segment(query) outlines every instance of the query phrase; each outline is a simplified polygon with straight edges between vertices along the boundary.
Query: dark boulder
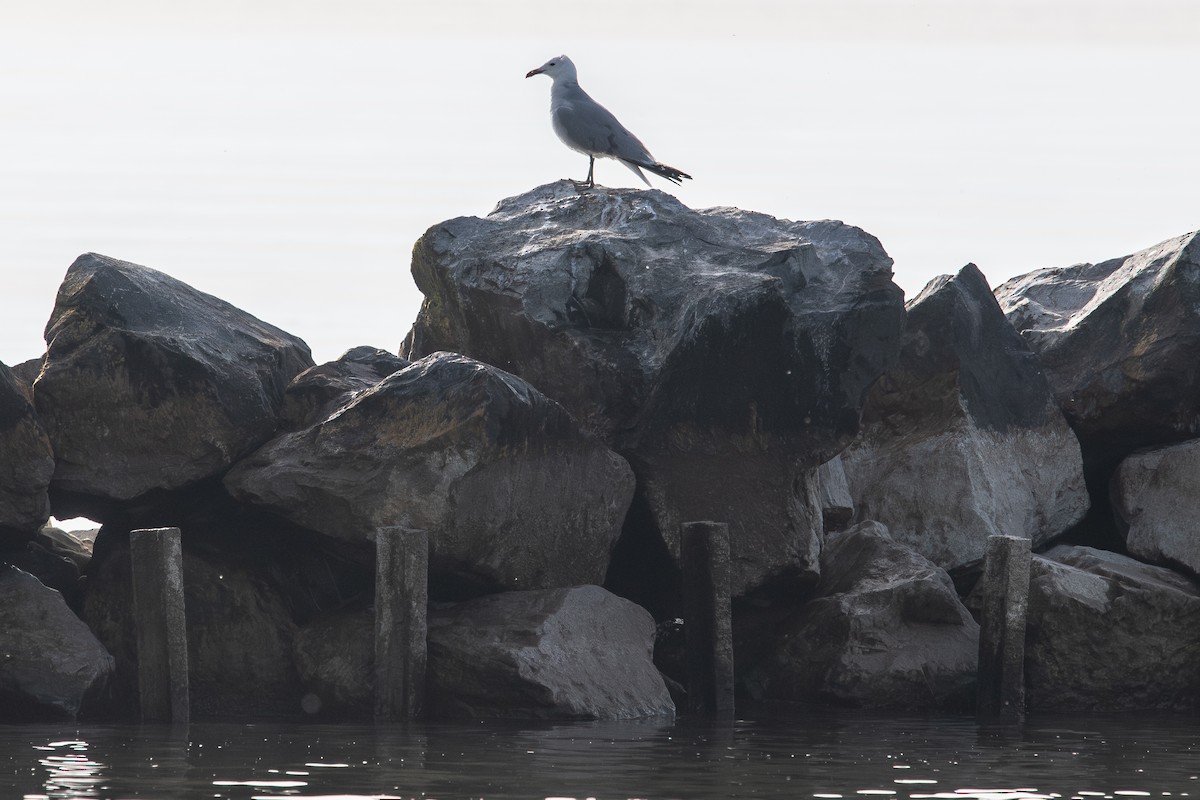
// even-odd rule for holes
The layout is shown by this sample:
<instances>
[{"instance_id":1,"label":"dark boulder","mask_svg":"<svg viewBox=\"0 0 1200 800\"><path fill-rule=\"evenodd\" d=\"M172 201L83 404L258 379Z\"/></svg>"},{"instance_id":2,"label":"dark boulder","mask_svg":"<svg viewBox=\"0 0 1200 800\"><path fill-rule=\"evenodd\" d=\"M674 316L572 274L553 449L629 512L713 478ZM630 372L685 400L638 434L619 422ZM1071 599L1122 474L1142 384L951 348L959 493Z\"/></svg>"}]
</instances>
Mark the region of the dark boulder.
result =
<instances>
[{"instance_id":1,"label":"dark boulder","mask_svg":"<svg viewBox=\"0 0 1200 800\"><path fill-rule=\"evenodd\" d=\"M1190 233L1131 255L1099 263L1038 270L1010 280L995 289L1001 307L1039 357L1058 401L1083 444L1086 458L1091 454L1112 464L1137 447L1182 441L1200 435L1200 361L1194 356L1200 349L1200 234Z\"/></svg>"},{"instance_id":2,"label":"dark boulder","mask_svg":"<svg viewBox=\"0 0 1200 800\"><path fill-rule=\"evenodd\" d=\"M45 430L29 400L29 387L6 366L0 362L0 548L16 545L30 539L50 515L48 489L54 469L54 455Z\"/></svg>"},{"instance_id":3,"label":"dark boulder","mask_svg":"<svg viewBox=\"0 0 1200 800\"><path fill-rule=\"evenodd\" d=\"M174 489L219 473L269 438L276 430L285 387L292 377L313 364L305 343L228 304L155 270L92 253L79 257L68 270L46 330L48 348L42 370L34 386L37 409L54 448L56 465L52 489L58 514L74 513L69 497L80 498L78 511L94 512L85 499L124 501L155 490Z\"/></svg>"},{"instance_id":4,"label":"dark boulder","mask_svg":"<svg viewBox=\"0 0 1200 800\"><path fill-rule=\"evenodd\" d=\"M0 678L0 722L9 723L41 719L73 719L102 709L115 668L113 658L87 627L67 606L58 592L46 587L31 575L14 567L0 564Z\"/></svg>"},{"instance_id":5,"label":"dark boulder","mask_svg":"<svg viewBox=\"0 0 1200 800\"><path fill-rule=\"evenodd\" d=\"M430 228L415 246L412 273L426 300L402 352L413 359L441 349L460 352L517 374L566 407L578 420L632 462L655 530L647 531L678 553L678 522L712 518L732 525L735 592L740 593L784 574L814 580L821 520L810 471L842 449L854 436L866 391L896 355L903 316L902 293L891 281L891 261L875 238L840 221L790 222L736 209L691 210L662 192L603 189L579 193L567 182L558 182L501 202L487 218L458 218Z\"/></svg>"},{"instance_id":6,"label":"dark boulder","mask_svg":"<svg viewBox=\"0 0 1200 800\"><path fill-rule=\"evenodd\" d=\"M567 411L518 378L465 357L444 353L426 357L358 394L334 414L307 429L280 436L237 465L224 479L229 491L241 501L272 512L310 530L352 542L367 542L378 527L394 525L429 530L431 545L431 591L436 596L461 596L505 589L547 588L602 581L634 489L630 466L596 439L581 433Z\"/></svg>"},{"instance_id":7,"label":"dark boulder","mask_svg":"<svg viewBox=\"0 0 1200 800\"><path fill-rule=\"evenodd\" d=\"M190 703L193 715L245 717L299 713L302 691L293 663L292 642L296 627L285 601L286 593L271 578L265 565L252 563L231 547L227 553L198 552L190 544L185 530L183 562L184 598L187 629ZM128 538L106 527L101 533L83 600L83 618L115 657L118 671L115 693L120 707L136 715L137 652L132 607L132 576Z\"/></svg>"},{"instance_id":8,"label":"dark boulder","mask_svg":"<svg viewBox=\"0 0 1200 800\"><path fill-rule=\"evenodd\" d=\"M740 679L754 699L882 709L961 710L971 705L975 686L979 627L961 602L947 573L905 544L892 539L880 523L868 522L829 535L821 554L821 578L815 598L769 628L767 642L739 665Z\"/></svg>"},{"instance_id":9,"label":"dark boulder","mask_svg":"<svg viewBox=\"0 0 1200 800\"><path fill-rule=\"evenodd\" d=\"M1130 554L1152 563L1178 566L1200 577L1200 491L1200 439L1179 444L1147 449L1133 453L1121 463L1113 478L1111 495L1119 530Z\"/></svg>"},{"instance_id":10,"label":"dark boulder","mask_svg":"<svg viewBox=\"0 0 1200 800\"><path fill-rule=\"evenodd\" d=\"M1004 316L980 270L969 264L956 275L936 278L907 306L908 316L899 362L872 388L863 414L863 434L842 456L859 518L882 521L893 535L945 569L960 568L982 559L988 536L1000 534L1030 537L1036 546L1064 532L1082 518L1089 505L1078 440L1066 422L1034 354Z\"/></svg>"},{"instance_id":11,"label":"dark boulder","mask_svg":"<svg viewBox=\"0 0 1200 800\"><path fill-rule=\"evenodd\" d=\"M1038 711L1101 711L1145 709L1195 710L1200 707L1200 635L1200 589L1192 580L1165 568L1147 565L1126 556L1085 547L1059 545L1032 560L1025 665L1027 706Z\"/></svg>"},{"instance_id":12,"label":"dark boulder","mask_svg":"<svg viewBox=\"0 0 1200 800\"><path fill-rule=\"evenodd\" d=\"M429 618L429 708L434 717L581 719L630 719L674 714L675 708L662 678L652 661L656 623L646 610L593 585L542 591L510 592L432 609Z\"/></svg>"},{"instance_id":13,"label":"dark boulder","mask_svg":"<svg viewBox=\"0 0 1200 800\"><path fill-rule=\"evenodd\" d=\"M297 430L317 423L349 401L355 393L369 388L388 376L410 364L408 360L380 349L362 346L350 349L336 360L308 368L293 379L286 389L282 417L283 426L289 430Z\"/></svg>"}]
</instances>

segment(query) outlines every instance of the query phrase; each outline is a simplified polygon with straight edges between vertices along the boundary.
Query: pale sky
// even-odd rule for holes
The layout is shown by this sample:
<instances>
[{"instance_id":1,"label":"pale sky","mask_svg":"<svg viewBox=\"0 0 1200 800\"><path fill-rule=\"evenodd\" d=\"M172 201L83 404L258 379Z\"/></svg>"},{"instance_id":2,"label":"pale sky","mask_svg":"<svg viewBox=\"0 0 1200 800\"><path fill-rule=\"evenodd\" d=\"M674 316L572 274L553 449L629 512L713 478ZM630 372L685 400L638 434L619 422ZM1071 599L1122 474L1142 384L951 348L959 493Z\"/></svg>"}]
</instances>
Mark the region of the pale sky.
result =
<instances>
[{"instance_id":1,"label":"pale sky","mask_svg":"<svg viewBox=\"0 0 1200 800\"><path fill-rule=\"evenodd\" d=\"M895 260L896 280L911 298L933 276L975 261L993 284L1032 269L1119 256L1200 227L1197 79L1200 75L1200 3L1153 0L886 2L655 2L615 0L600 15L565 0L437 3L208 0L203 3L49 1L6 6L0 40L0 359L8 365L41 355L41 334L66 267L89 249L163 270L306 339L320 362L360 343L396 350L421 302L408 272L411 246L427 227L453 216L486 214L499 200L561 177L583 178L587 163L556 140L548 123L549 80L522 76L563 51L578 64L581 84L641 138L659 159L696 176L682 187L654 182L693 208L731 205L792 219L838 218L875 234ZM600 162L596 179L607 186L635 186L635 177L614 162Z\"/></svg>"}]
</instances>

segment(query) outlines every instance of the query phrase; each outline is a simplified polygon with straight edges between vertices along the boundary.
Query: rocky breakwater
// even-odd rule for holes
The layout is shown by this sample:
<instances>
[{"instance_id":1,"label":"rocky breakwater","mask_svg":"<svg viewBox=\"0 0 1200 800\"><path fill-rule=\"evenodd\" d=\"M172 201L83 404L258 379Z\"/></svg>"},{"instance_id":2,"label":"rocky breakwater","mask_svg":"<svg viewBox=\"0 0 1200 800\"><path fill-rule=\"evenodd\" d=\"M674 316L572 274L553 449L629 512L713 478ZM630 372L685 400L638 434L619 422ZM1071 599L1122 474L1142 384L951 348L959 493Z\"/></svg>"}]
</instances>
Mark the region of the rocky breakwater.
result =
<instances>
[{"instance_id":1,"label":"rocky breakwater","mask_svg":"<svg viewBox=\"0 0 1200 800\"><path fill-rule=\"evenodd\" d=\"M627 525L611 581L624 586L645 581L644 563L658 557L665 575L679 552L679 524L694 519L726 520L731 528L734 593L741 595L772 583L818 580L822 519L814 470L854 440L866 391L896 356L903 318L902 293L891 281L891 261L875 238L841 222L790 222L736 209L691 210L662 192L599 189L582 194L564 180L503 201L485 218L458 218L430 228L414 248L413 276L426 298L402 354L415 359L443 349L461 353L517 374L563 405L583 426L629 460L637 477L636 514ZM669 597L645 601L669 606Z\"/></svg>"},{"instance_id":2,"label":"rocky breakwater","mask_svg":"<svg viewBox=\"0 0 1200 800\"><path fill-rule=\"evenodd\" d=\"M1189 517L1196 472L1192 385L1157 375L1163 352L1194 335L1195 315L1156 287L1197 274L1189 236L1101 271L1079 268L1062 296L1096 298L1057 316L1088 315L1127 290L1114 325L1063 324L1063 335L1099 331L1070 352L1109 371L1088 405L1070 405L1070 371L1001 290L999 306L974 266L935 281L905 309L879 242L842 222L788 222L734 209L691 211L664 194L556 184L502 202L491 216L436 224L416 245L412 268L427 300L399 355L365 345L317 366L300 339L150 268L88 254L70 267L48 326L46 356L0 373L0 591L4 600L0 666L0 720L137 715L128 532L157 525L181 527L193 715L363 717L371 714L375 530L384 526L421 527L430 533L429 710L439 716L583 719L671 714L682 675L674 643L679 522L707 518L729 523L733 535L735 656L742 699L879 708L962 709L971 706L978 627L961 598L989 533L1020 533L1035 546L1026 668L1031 708L1197 708L1200 689L1186 668L1198 652L1196 527ZM46 518L83 512L103 524L90 554L41 527ZM1129 376L1154 389L1163 419L1151 424L1118 413ZM1147 335L1110 368L1113 335ZM1105 499L1084 519L1083 472ZM1159 662L1181 677L1157 681Z\"/></svg>"}]
</instances>

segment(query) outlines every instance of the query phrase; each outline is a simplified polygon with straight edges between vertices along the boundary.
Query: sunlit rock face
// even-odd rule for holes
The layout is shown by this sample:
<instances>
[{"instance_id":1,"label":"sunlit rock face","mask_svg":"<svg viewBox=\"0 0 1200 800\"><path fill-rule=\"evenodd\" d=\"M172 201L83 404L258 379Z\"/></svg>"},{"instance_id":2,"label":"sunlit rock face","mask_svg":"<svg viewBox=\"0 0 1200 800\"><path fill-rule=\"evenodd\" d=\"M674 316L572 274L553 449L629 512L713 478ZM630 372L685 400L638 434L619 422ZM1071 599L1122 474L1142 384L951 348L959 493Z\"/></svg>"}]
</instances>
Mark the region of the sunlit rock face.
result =
<instances>
[{"instance_id":1,"label":"sunlit rock face","mask_svg":"<svg viewBox=\"0 0 1200 800\"><path fill-rule=\"evenodd\" d=\"M335 539L366 544L380 526L399 526L430 531L431 591L435 596L601 583L633 493L633 475L627 463L594 437L581 432L568 412L524 381L497 368L452 353L438 353L419 360L350 398L343 407L310 427L278 437L239 463L224 479L225 486L239 500Z\"/></svg>"},{"instance_id":2,"label":"sunlit rock face","mask_svg":"<svg viewBox=\"0 0 1200 800\"><path fill-rule=\"evenodd\" d=\"M693 211L662 192L604 189L581 192L561 181L503 201L486 218L456 218L430 228L414 247L413 276L426 301L401 354L414 359L442 349L463 353L518 375L564 406L588 429L626 456L636 472L648 526L625 535L656 538L676 557L680 522L712 518L732 526L735 594L786 576L808 582L816 580L821 516L811 471L841 450L856 433L865 392L897 354L903 317L902 292L891 282L891 261L875 237L837 221L791 222L730 208Z\"/></svg>"},{"instance_id":3,"label":"sunlit rock face","mask_svg":"<svg viewBox=\"0 0 1200 800\"><path fill-rule=\"evenodd\" d=\"M944 568L953 570L981 560L989 535L1024 536L1038 546L1077 523L1089 507L1079 443L1063 415L1033 353L1005 318L980 270L969 264L956 275L936 278L907 307L907 325L898 363L871 389L864 414L862 435L842 456L859 519L882 521L894 536Z\"/></svg>"},{"instance_id":4,"label":"sunlit rock face","mask_svg":"<svg viewBox=\"0 0 1200 800\"><path fill-rule=\"evenodd\" d=\"M473 719L497 717L564 719L630 719L674 715L675 708L664 682L652 661L655 631L654 619L645 610L594 585L546 591L506 593L433 609L429 619L429 701L431 713L442 718L461 717Z\"/></svg>"},{"instance_id":5,"label":"sunlit rock face","mask_svg":"<svg viewBox=\"0 0 1200 800\"><path fill-rule=\"evenodd\" d=\"M579 720L630 719L673 716L676 708L652 659L656 624L646 610L599 587L588 585L552 590L506 592L459 603L433 603L429 610L426 713L430 718ZM326 718L370 716L374 695L373 613L372 609L321 616L304 627L296 637L296 661L305 689L309 712Z\"/></svg>"},{"instance_id":6,"label":"sunlit rock face","mask_svg":"<svg viewBox=\"0 0 1200 800\"><path fill-rule=\"evenodd\" d=\"M34 388L37 409L54 449L56 463L52 493L102 501L126 501L156 490L172 490L218 474L274 434L288 381L313 363L306 343L220 300L156 270L96 254L81 255L67 271L46 330L47 352Z\"/></svg>"},{"instance_id":7,"label":"sunlit rock face","mask_svg":"<svg viewBox=\"0 0 1200 800\"><path fill-rule=\"evenodd\" d=\"M1200 589L1192 580L1163 567L1147 565L1126 556L1087 547L1056 546L1032 561L1026 644L1025 678L1028 708L1040 711L1157 709L1194 710L1200 707L1200 672L1195 667L1200 658Z\"/></svg>"},{"instance_id":8,"label":"sunlit rock face","mask_svg":"<svg viewBox=\"0 0 1200 800\"><path fill-rule=\"evenodd\" d=\"M1135 452L1121 463L1111 482L1111 496L1119 530L1130 553L1152 563L1182 567L1194 576L1200 575L1200 439L1175 445L1153 448Z\"/></svg>"},{"instance_id":9,"label":"sunlit rock face","mask_svg":"<svg viewBox=\"0 0 1200 800\"><path fill-rule=\"evenodd\" d=\"M1180 441L1200 435L1200 361L1194 356L1200 349L1200 234L1190 233L1127 256L1101 262L1038 270L1005 282L995 292L1006 315L1039 357L1055 395L1084 446L1085 455L1094 450L1099 457L1110 451L1118 458L1136 447Z\"/></svg>"}]
</instances>

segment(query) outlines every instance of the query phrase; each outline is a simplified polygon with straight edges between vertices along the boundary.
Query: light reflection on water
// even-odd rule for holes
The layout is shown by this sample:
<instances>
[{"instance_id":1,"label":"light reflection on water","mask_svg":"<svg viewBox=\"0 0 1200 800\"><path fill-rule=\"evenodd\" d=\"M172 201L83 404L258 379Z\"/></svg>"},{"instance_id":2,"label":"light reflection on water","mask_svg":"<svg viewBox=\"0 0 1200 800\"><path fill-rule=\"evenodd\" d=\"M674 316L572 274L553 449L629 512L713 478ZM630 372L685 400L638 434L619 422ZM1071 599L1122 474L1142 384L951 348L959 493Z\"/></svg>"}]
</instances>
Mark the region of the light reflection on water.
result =
<instances>
[{"instance_id":1,"label":"light reflection on water","mask_svg":"<svg viewBox=\"0 0 1200 800\"><path fill-rule=\"evenodd\" d=\"M608 800L675 798L780 797L832 800L905 798L909 800L1081 800L1149 797L1200 798L1200 722L1169 716L1080 717L1030 722L1022 728L982 725L961 717L886 718L847 714L715 724L648 722L557 725L477 724L406 726L198 723L182 729L165 726L0 726L0 797L45 800L160 798L250 800L287 797L303 800L408 800L412 798L562 798Z\"/></svg>"}]
</instances>

